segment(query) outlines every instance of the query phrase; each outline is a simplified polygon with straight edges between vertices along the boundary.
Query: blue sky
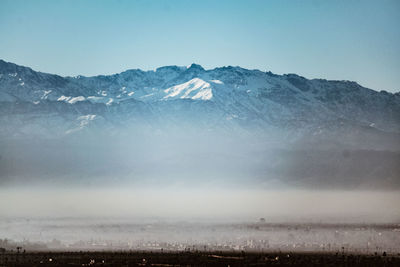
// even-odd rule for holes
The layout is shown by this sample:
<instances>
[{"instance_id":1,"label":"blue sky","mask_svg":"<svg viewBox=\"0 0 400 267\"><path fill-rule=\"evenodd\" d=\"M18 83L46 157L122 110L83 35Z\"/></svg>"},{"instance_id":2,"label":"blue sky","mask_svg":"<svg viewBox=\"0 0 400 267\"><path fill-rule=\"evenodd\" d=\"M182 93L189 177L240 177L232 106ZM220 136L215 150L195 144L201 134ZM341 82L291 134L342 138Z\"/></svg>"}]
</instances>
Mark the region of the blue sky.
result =
<instances>
[{"instance_id":1,"label":"blue sky","mask_svg":"<svg viewBox=\"0 0 400 267\"><path fill-rule=\"evenodd\" d=\"M309 78L321 78L358 81L362 86L395 92L400 91L400 1L375 0L314 1L222 1L169 1L165 0L119 1L51 1L39 1L0 0L0 59L31 67L36 70L64 75L85 75L110 74L133 68L150 69L165 65L186 65L195 62L206 68L230 65L237 65L252 69L269 70L276 73L296 73Z\"/></svg>"}]
</instances>

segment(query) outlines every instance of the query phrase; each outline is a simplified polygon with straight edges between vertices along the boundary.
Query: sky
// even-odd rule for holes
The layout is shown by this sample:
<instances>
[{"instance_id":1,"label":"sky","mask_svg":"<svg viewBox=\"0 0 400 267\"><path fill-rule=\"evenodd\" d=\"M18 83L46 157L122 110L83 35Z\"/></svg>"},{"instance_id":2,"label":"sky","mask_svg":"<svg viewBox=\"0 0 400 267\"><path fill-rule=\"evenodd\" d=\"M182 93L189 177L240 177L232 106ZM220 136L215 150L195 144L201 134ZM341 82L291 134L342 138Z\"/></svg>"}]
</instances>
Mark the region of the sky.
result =
<instances>
[{"instance_id":1,"label":"sky","mask_svg":"<svg viewBox=\"0 0 400 267\"><path fill-rule=\"evenodd\" d=\"M229 0L207 1L172 0L110 1L97 0L89 1L42 1L0 0L0 59L29 67L39 71L71 76L86 75L111 74L134 68L149 70L166 65L188 65L194 62L208 68L231 65L277 73L295 73L310 78L320 78L355 81L369 88L394 92L400 91L400 0L363 1L349 0L323 1L311 0L297 1L293 0L259 1L252 0L240 1Z\"/></svg>"}]
</instances>

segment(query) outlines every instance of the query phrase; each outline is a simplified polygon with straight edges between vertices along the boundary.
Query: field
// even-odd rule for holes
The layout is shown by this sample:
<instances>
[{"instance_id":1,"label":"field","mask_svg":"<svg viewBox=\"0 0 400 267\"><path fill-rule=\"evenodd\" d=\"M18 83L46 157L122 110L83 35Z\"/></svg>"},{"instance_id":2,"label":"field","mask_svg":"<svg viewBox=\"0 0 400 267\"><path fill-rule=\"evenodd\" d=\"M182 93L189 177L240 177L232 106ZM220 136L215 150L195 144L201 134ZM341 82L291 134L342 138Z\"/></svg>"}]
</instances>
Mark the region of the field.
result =
<instances>
[{"instance_id":1,"label":"field","mask_svg":"<svg viewBox=\"0 0 400 267\"><path fill-rule=\"evenodd\" d=\"M8 237L0 240L0 266L208 266L373 266L400 266L400 224L346 224L324 223L267 223L262 221L254 223L221 223L155 222L141 223L130 220L72 219L16 219L0 220L0 236Z\"/></svg>"},{"instance_id":2,"label":"field","mask_svg":"<svg viewBox=\"0 0 400 267\"><path fill-rule=\"evenodd\" d=\"M27 253L7 252L0 255L0 266L350 266L354 267L359 266L400 266L400 259L399 255L379 255L328 253L253 253L237 252L233 253L223 252L201 252L197 251L175 252L131 252L35 252Z\"/></svg>"}]
</instances>

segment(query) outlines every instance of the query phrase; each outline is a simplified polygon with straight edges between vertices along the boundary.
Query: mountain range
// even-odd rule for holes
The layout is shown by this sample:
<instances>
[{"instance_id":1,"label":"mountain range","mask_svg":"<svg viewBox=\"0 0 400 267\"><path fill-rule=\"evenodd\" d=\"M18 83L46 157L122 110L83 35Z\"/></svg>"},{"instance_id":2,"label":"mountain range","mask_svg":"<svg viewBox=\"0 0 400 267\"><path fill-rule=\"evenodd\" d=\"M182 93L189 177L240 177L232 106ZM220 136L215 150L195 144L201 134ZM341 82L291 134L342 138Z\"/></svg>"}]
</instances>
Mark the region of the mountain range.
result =
<instances>
[{"instance_id":1,"label":"mountain range","mask_svg":"<svg viewBox=\"0 0 400 267\"><path fill-rule=\"evenodd\" d=\"M136 131L165 132L172 128L185 129L197 129L194 131L222 131L247 135L261 135L274 132L285 136L291 140L318 139L336 139L345 143L362 142L366 146L376 143L393 148L393 144L398 145L400 130L400 93L380 92L362 87L354 81L333 81L322 79L307 79L295 74L276 75L272 73L229 66L206 70L196 63L186 67L168 66L149 71L134 69L111 75L65 77L35 71L29 68L0 60L0 135L10 138L28 137L51 138L60 138L94 131L98 133L117 135L127 131Z\"/></svg>"},{"instance_id":2,"label":"mountain range","mask_svg":"<svg viewBox=\"0 0 400 267\"><path fill-rule=\"evenodd\" d=\"M335 188L400 188L400 94L367 89L352 81L332 81L321 79L307 79L295 74L276 75L272 73L229 66L207 70L196 64L187 67L167 66L150 71L135 69L112 75L65 77L35 71L29 68L0 60L0 184L26 184L44 180L46 184L63 183L115 184L123 181L158 184L204 182L268 187L278 185Z\"/></svg>"}]
</instances>

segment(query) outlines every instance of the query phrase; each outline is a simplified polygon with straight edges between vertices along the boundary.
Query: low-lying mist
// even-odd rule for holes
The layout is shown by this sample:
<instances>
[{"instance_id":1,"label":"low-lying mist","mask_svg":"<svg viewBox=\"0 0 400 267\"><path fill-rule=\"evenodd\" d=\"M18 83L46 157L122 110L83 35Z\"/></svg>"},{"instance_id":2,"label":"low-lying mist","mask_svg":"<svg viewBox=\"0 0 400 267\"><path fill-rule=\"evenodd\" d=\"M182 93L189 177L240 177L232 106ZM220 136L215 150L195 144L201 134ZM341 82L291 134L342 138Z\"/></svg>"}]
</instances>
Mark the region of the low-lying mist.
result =
<instances>
[{"instance_id":1,"label":"low-lying mist","mask_svg":"<svg viewBox=\"0 0 400 267\"><path fill-rule=\"evenodd\" d=\"M70 216L97 216L197 218L244 219L266 217L296 220L316 220L334 217L338 220L396 220L399 213L398 202L400 152L348 148L343 145L312 145L294 141L280 132L261 136L225 132L177 128L166 132L127 132L123 135L80 134L66 138L42 139L18 139L2 140L0 164L1 168L1 214L17 215Z\"/></svg>"},{"instance_id":2,"label":"low-lying mist","mask_svg":"<svg viewBox=\"0 0 400 267\"><path fill-rule=\"evenodd\" d=\"M397 240L400 217L400 204L399 152L395 150L373 150L368 147L340 143L335 140L311 142L299 141L283 133L260 135L210 131L206 130L192 131L179 129L167 132L136 132L104 136L90 133L61 138L35 139L10 138L0 140L0 245L9 249L19 246L32 250L135 249L169 249L173 251L196 247L200 249L259 250L269 249L321 251L345 249L368 251L370 246L396 252L399 244Z\"/></svg>"},{"instance_id":3,"label":"low-lying mist","mask_svg":"<svg viewBox=\"0 0 400 267\"><path fill-rule=\"evenodd\" d=\"M28 251L43 250L81 251L86 250L125 250L180 251L189 249L219 251L299 251L328 252L347 251L360 253L383 252L394 254L399 252L399 210L400 192L356 191L274 190L224 189L210 186L196 187L153 187L126 187L65 189L55 188L10 188L0 190L0 246L10 250L20 246Z\"/></svg>"},{"instance_id":4,"label":"low-lying mist","mask_svg":"<svg viewBox=\"0 0 400 267\"><path fill-rule=\"evenodd\" d=\"M3 139L0 143L0 183L1 187L18 186L53 186L72 187L103 186L122 187L126 185L155 187L177 185L192 187L217 185L221 188L273 189L376 190L400 190L400 151L372 150L362 146L356 147L333 142L299 142L283 134L249 135L225 132L205 131L189 131L182 128L165 133L161 132L133 133L128 132L124 135L104 136L97 134L84 134L67 138L47 139Z\"/></svg>"},{"instance_id":5,"label":"low-lying mist","mask_svg":"<svg viewBox=\"0 0 400 267\"><path fill-rule=\"evenodd\" d=\"M192 188L175 186L154 188L135 186L128 187L64 189L56 188L16 188L2 189L0 193L0 213L4 217L39 217L58 218L62 217L101 218L125 218L143 222L156 219L179 221L238 222L254 222L263 217L269 222L303 222L314 223L318 222L341 223L391 223L400 221L400 196L399 191L386 192L380 191L332 191L298 190L226 189L209 186Z\"/></svg>"}]
</instances>

